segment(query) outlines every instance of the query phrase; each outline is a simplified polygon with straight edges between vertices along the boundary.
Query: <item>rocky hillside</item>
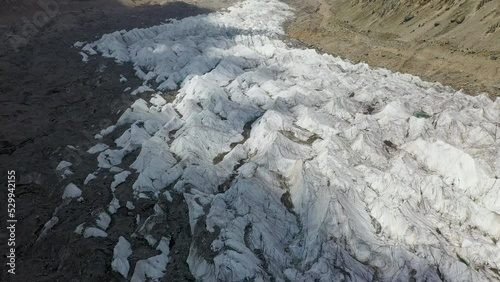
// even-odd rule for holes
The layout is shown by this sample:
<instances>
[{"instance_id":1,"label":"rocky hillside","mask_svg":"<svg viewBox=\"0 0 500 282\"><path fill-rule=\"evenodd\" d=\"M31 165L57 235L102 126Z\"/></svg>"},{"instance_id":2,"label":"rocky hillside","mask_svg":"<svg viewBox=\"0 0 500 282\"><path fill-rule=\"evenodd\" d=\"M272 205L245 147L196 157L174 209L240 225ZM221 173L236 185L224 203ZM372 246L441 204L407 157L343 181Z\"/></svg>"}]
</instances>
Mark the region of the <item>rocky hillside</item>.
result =
<instances>
[{"instance_id":1,"label":"rocky hillside","mask_svg":"<svg viewBox=\"0 0 500 282\"><path fill-rule=\"evenodd\" d=\"M495 35L496 29L500 27L500 1L482 0L471 1L439 0L402 1L396 0L381 0L377 1L360 0L356 1L332 1L332 11L337 19L344 21L366 31L372 29L376 31L390 33L398 36L402 41L421 40L434 40L444 43L451 43L463 48L468 48L478 51L489 50L500 47L500 37Z\"/></svg>"},{"instance_id":2,"label":"rocky hillside","mask_svg":"<svg viewBox=\"0 0 500 282\"><path fill-rule=\"evenodd\" d=\"M374 66L386 67L392 70L411 73L433 81L439 81L451 85L456 88L463 88L473 93L485 91L494 96L500 94L500 1L484 0L422 0L418 1L398 0L314 0L304 4L296 4L300 14L297 20L290 25L289 34L324 51L345 57L355 61L365 61Z\"/></svg>"}]
</instances>

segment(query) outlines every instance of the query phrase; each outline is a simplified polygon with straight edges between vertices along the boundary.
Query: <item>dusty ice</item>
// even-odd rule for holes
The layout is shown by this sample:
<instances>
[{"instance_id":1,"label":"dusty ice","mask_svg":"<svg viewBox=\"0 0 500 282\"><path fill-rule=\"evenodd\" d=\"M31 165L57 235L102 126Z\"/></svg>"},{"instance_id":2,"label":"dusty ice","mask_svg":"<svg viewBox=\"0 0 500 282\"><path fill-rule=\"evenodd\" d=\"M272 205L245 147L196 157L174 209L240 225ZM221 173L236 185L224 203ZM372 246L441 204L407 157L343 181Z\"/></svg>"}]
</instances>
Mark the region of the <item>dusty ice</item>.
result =
<instances>
[{"instance_id":1,"label":"dusty ice","mask_svg":"<svg viewBox=\"0 0 500 282\"><path fill-rule=\"evenodd\" d=\"M121 206L118 199L116 198L117 197L113 198L108 207L108 209L109 213L114 214L117 212L117 211Z\"/></svg>"},{"instance_id":2,"label":"dusty ice","mask_svg":"<svg viewBox=\"0 0 500 282\"><path fill-rule=\"evenodd\" d=\"M115 175L114 174L114 179L112 183L111 182L111 187L110 187L113 192L115 191L116 187L123 183L126 179L126 178L132 173L128 171L124 171L119 173Z\"/></svg>"},{"instance_id":3,"label":"dusty ice","mask_svg":"<svg viewBox=\"0 0 500 282\"><path fill-rule=\"evenodd\" d=\"M67 178L69 176L73 175L73 173L70 169L70 168L72 165L73 164L64 160L60 162L56 168L56 171L58 171L63 179Z\"/></svg>"},{"instance_id":4,"label":"dusty ice","mask_svg":"<svg viewBox=\"0 0 500 282\"><path fill-rule=\"evenodd\" d=\"M109 146L107 144L99 143L92 147L87 151L88 153L93 154L101 152L109 148Z\"/></svg>"},{"instance_id":5,"label":"dusty ice","mask_svg":"<svg viewBox=\"0 0 500 282\"><path fill-rule=\"evenodd\" d=\"M473 97L441 85L425 82L414 76L371 68L365 64L356 64L308 49L295 49L283 41L283 24L292 14L288 6L276 0L248 0L224 12L194 17L154 27L107 34L90 46L104 56L131 63L144 84L132 92L155 91L149 102L140 98L121 117L115 127L129 125L115 144L98 155L99 168L111 168L120 164L125 156L139 148L140 152L130 168L138 173L138 177L130 180L135 197L154 199L180 191L189 207L189 220L192 233L208 238L203 242L193 240L187 262L194 277L201 281L285 281L441 281L492 281L500 279L500 100L492 101L484 95ZM162 277L168 262L168 239L162 239L158 245L161 255L138 261L131 278L140 281ZM168 103L161 95L163 91L177 89L175 101ZM115 197L107 210L113 215L121 205ZM155 216L163 211L155 206Z\"/></svg>"},{"instance_id":6,"label":"dusty ice","mask_svg":"<svg viewBox=\"0 0 500 282\"><path fill-rule=\"evenodd\" d=\"M78 41L79 42L75 42L73 46L73 47L77 48L81 48L85 43L86 42L82 42Z\"/></svg>"},{"instance_id":7,"label":"dusty ice","mask_svg":"<svg viewBox=\"0 0 500 282\"><path fill-rule=\"evenodd\" d=\"M79 52L79 53L82 57L82 62L86 62L84 63L88 62L89 58L89 56L83 52Z\"/></svg>"},{"instance_id":8,"label":"dusty ice","mask_svg":"<svg viewBox=\"0 0 500 282\"><path fill-rule=\"evenodd\" d=\"M123 169L119 167L115 166L112 167L108 170L113 173L118 173L123 171Z\"/></svg>"},{"instance_id":9,"label":"dusty ice","mask_svg":"<svg viewBox=\"0 0 500 282\"><path fill-rule=\"evenodd\" d=\"M162 237L156 249L162 253L144 260L139 260L136 264L133 274L130 281L136 281L138 282L156 280L163 277L165 270L169 260L169 238Z\"/></svg>"},{"instance_id":10,"label":"dusty ice","mask_svg":"<svg viewBox=\"0 0 500 282\"><path fill-rule=\"evenodd\" d=\"M126 208L130 210L131 210L135 209L135 205L130 201L127 201L126 204Z\"/></svg>"},{"instance_id":11,"label":"dusty ice","mask_svg":"<svg viewBox=\"0 0 500 282\"><path fill-rule=\"evenodd\" d=\"M50 220L45 223L44 226L37 239L37 241L45 237L52 228L59 222L59 218L55 216L53 216Z\"/></svg>"},{"instance_id":12,"label":"dusty ice","mask_svg":"<svg viewBox=\"0 0 500 282\"><path fill-rule=\"evenodd\" d=\"M105 136L109 134L114 130L116 126L112 125L110 126L105 129L101 130L100 134L101 136Z\"/></svg>"},{"instance_id":13,"label":"dusty ice","mask_svg":"<svg viewBox=\"0 0 500 282\"><path fill-rule=\"evenodd\" d=\"M83 223L79 225L75 228L74 232L80 235L82 235L84 230L84 226L85 224Z\"/></svg>"},{"instance_id":14,"label":"dusty ice","mask_svg":"<svg viewBox=\"0 0 500 282\"><path fill-rule=\"evenodd\" d=\"M128 258L132 253L131 244L122 236L120 236L117 244L115 245L113 255L113 260L111 264L113 270L119 273L124 277L127 278L130 267L129 263Z\"/></svg>"},{"instance_id":15,"label":"dusty ice","mask_svg":"<svg viewBox=\"0 0 500 282\"><path fill-rule=\"evenodd\" d=\"M77 198L81 196L82 192L75 184L71 183L65 187L62 197L63 199L70 198Z\"/></svg>"},{"instance_id":16,"label":"dusty ice","mask_svg":"<svg viewBox=\"0 0 500 282\"><path fill-rule=\"evenodd\" d=\"M90 55L95 55L98 53L88 44L87 44L81 49Z\"/></svg>"},{"instance_id":17,"label":"dusty ice","mask_svg":"<svg viewBox=\"0 0 500 282\"><path fill-rule=\"evenodd\" d=\"M57 171L61 171L68 168L72 166L72 163L65 161L61 161L56 168Z\"/></svg>"},{"instance_id":18,"label":"dusty ice","mask_svg":"<svg viewBox=\"0 0 500 282\"><path fill-rule=\"evenodd\" d=\"M89 174L88 174L84 181L84 185L86 185L91 181L97 178L95 174L91 173Z\"/></svg>"},{"instance_id":19,"label":"dusty ice","mask_svg":"<svg viewBox=\"0 0 500 282\"><path fill-rule=\"evenodd\" d=\"M101 229L105 231L109 227L111 220L111 218L109 214L105 212L101 212L98 217L96 221L96 225Z\"/></svg>"}]
</instances>

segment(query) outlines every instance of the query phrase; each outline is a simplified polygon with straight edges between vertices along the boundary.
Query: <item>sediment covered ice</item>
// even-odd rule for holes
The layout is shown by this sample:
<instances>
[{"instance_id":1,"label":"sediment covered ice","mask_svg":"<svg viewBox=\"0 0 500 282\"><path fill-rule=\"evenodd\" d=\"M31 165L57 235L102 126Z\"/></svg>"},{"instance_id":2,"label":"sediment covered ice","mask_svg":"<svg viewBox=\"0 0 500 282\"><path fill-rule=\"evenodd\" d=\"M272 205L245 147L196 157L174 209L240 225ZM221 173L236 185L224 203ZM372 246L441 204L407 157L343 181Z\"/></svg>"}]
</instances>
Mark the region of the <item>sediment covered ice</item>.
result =
<instances>
[{"instance_id":1,"label":"sediment covered ice","mask_svg":"<svg viewBox=\"0 0 500 282\"><path fill-rule=\"evenodd\" d=\"M161 252L160 254L143 260L138 261L135 266L134 272L130 280L135 282L135 281L139 282L148 281L152 280L155 281L163 276L167 265L169 260L168 256L169 254L169 243L170 239L162 237L156 249Z\"/></svg>"},{"instance_id":2,"label":"sediment covered ice","mask_svg":"<svg viewBox=\"0 0 500 282\"><path fill-rule=\"evenodd\" d=\"M108 234L104 231L98 228L94 227L88 227L83 231L83 235L85 238L94 237L107 237Z\"/></svg>"},{"instance_id":3,"label":"sediment covered ice","mask_svg":"<svg viewBox=\"0 0 500 282\"><path fill-rule=\"evenodd\" d=\"M288 6L276 0L248 0L224 12L193 17L163 25L108 34L89 46L120 63L131 62L146 88L156 89L149 103L140 98L122 116L116 126L129 125L112 150L99 144L99 167L110 168L120 164L124 156L138 148L141 152L130 168L139 174L132 180L135 196L156 199L167 190L182 193L189 207L189 220L194 238L205 238L192 241L188 262L194 277L201 281L285 281L441 281L490 281L500 278L500 100L492 101L484 95L473 97L440 85L422 81L417 77L349 62L314 50L289 47L283 39L282 23L293 14ZM162 239L161 255L137 263L133 276L138 281L161 276L168 261L168 241ZM168 103L162 91L176 89L175 101ZM113 199L109 211L113 213L121 206Z\"/></svg>"},{"instance_id":4,"label":"sediment covered ice","mask_svg":"<svg viewBox=\"0 0 500 282\"><path fill-rule=\"evenodd\" d=\"M89 174L88 174L84 181L84 185L86 185L93 180L97 178L95 174L91 173Z\"/></svg>"}]
</instances>

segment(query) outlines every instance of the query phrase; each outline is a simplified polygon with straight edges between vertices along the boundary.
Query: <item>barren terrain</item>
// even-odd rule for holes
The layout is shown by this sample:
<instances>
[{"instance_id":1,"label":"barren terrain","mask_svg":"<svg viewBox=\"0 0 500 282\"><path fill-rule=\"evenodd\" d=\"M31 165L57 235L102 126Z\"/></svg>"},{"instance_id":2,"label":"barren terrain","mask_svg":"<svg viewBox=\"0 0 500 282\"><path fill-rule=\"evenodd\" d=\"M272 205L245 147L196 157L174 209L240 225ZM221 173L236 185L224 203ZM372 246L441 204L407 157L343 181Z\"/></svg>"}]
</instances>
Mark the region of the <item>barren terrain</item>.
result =
<instances>
[{"instance_id":1,"label":"barren terrain","mask_svg":"<svg viewBox=\"0 0 500 282\"><path fill-rule=\"evenodd\" d=\"M372 66L383 67L396 71L418 75L424 79L450 85L457 89L462 88L473 94L485 91L492 96L498 96L500 92L500 2L479 0L468 1L444 1L440 0L412 1L378 0L374 1L315 0L303 2L292 1L298 12L298 16L290 25L288 31L290 35L319 50L346 58L356 62L366 62Z\"/></svg>"},{"instance_id":2,"label":"barren terrain","mask_svg":"<svg viewBox=\"0 0 500 282\"><path fill-rule=\"evenodd\" d=\"M111 174L103 181L94 183L90 189L96 193L78 208L66 206L61 199L61 193L68 183L55 168L62 159L72 162L81 172L96 166L96 158L85 153L94 143L93 135L97 133L104 127L114 124L120 115L136 98L122 90L140 85L131 65L117 65L112 59L98 58L87 63L82 62L82 57L72 45L78 41L91 41L109 32L159 24L169 18L179 19L227 7L232 1L220 1L214 4L209 1L195 1L191 4L171 1L135 1L128 3L117 1L75 1L57 2L57 7L50 3L48 12L35 1L0 1L0 111L1 115L0 136L0 168L3 176L7 176L7 170L16 170L16 218L18 222L16 232L17 275L13 276L6 272L5 264L6 244L1 244L2 266L1 281L120 281L119 277L109 270L114 244L120 233L133 227L133 216L124 212L118 213L119 218L109 238L85 240L75 233L76 222L93 218L91 211L109 201L109 186L113 179ZM173 195L175 203L169 211L173 223L164 223L175 236L180 238L175 245L173 260L168 269L169 281L187 281L192 278L185 262L189 245L185 245L182 239L190 241L189 225L186 219L187 207L181 196ZM47 236L41 236L44 225L57 213L58 206L59 212L68 216L65 220L60 220ZM142 213L150 213L154 204L146 200L138 207ZM4 242L8 235L5 231L5 212L1 212L2 232L0 236ZM82 182L86 175L76 172L75 178ZM150 254L145 252L132 259L136 261ZM127 83L120 83L120 74L129 78ZM6 199L6 189L2 189L1 198ZM5 183L6 177L2 177L2 187L8 187ZM165 5L152 5L161 2ZM41 16L37 22L36 15Z\"/></svg>"}]
</instances>

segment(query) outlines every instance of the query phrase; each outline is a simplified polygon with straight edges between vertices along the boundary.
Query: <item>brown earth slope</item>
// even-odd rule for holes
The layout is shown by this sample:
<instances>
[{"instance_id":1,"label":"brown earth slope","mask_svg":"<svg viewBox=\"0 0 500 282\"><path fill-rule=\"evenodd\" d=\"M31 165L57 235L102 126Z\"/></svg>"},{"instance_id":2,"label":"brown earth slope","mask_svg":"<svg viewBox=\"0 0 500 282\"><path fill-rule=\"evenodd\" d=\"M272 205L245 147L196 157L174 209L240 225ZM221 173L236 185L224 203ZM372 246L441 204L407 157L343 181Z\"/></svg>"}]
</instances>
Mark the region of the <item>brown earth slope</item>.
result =
<instances>
[{"instance_id":1,"label":"brown earth slope","mask_svg":"<svg viewBox=\"0 0 500 282\"><path fill-rule=\"evenodd\" d=\"M358 62L363 61L375 67L383 67L393 70L417 75L427 80L440 82L458 89L462 88L473 94L488 92L492 97L500 95L500 0L363 0L311 0L304 2L292 0L292 5L296 6L298 16L288 27L288 34L322 51Z\"/></svg>"}]
</instances>

